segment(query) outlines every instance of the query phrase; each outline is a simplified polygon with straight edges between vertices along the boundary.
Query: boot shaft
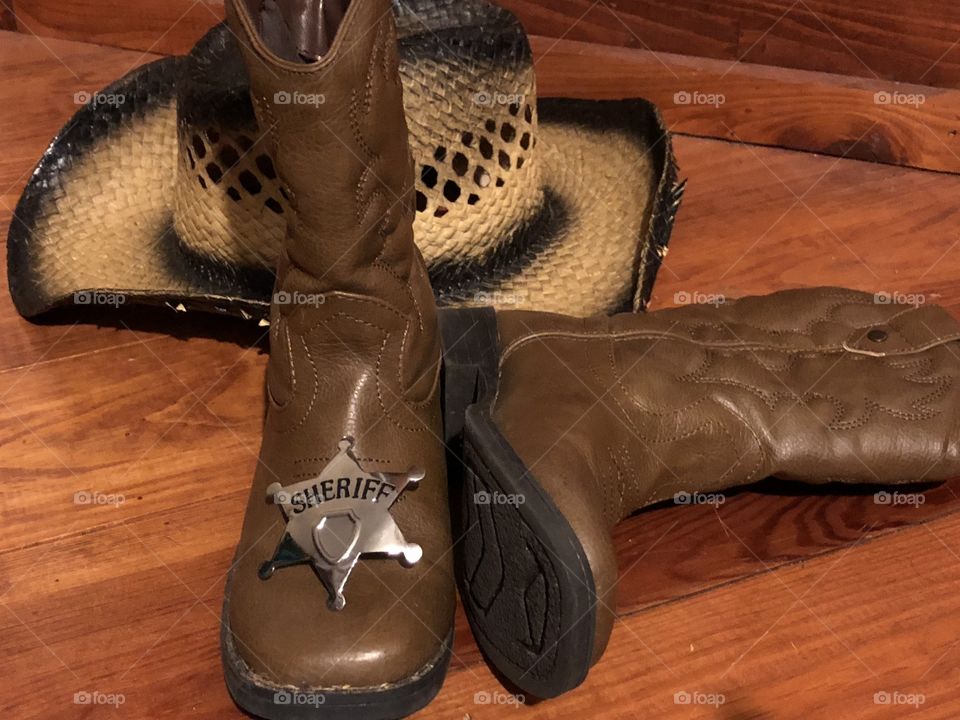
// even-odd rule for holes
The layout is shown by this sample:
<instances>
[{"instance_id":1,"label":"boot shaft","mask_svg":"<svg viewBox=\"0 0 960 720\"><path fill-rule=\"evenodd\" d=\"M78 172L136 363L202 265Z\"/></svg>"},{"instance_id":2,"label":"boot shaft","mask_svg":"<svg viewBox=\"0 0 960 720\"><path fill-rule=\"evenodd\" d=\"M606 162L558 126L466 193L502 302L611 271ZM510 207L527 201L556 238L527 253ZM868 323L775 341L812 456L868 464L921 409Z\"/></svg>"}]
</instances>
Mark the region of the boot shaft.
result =
<instances>
[{"instance_id":1,"label":"boot shaft","mask_svg":"<svg viewBox=\"0 0 960 720\"><path fill-rule=\"evenodd\" d=\"M395 26L390 0L339 0L322 4L319 0L230 0L227 4L227 17L245 56L255 110L293 211L279 271L281 285L290 266L313 279L319 292L334 290L376 296L409 310L411 299L406 289L417 254L413 239L413 175L398 67Z\"/></svg>"},{"instance_id":2,"label":"boot shaft","mask_svg":"<svg viewBox=\"0 0 960 720\"><path fill-rule=\"evenodd\" d=\"M773 476L805 482L886 483L945 479L960 471L960 326L945 310L933 306L901 307L876 302L873 295L831 288L791 291L713 305L697 305L645 314L581 320L537 313L503 312L497 315L501 343L500 382L495 418L521 453L535 458L550 453L540 464L569 467L586 463L584 472L597 478L607 520L610 525L645 505L698 492L710 493Z\"/></svg>"}]
</instances>

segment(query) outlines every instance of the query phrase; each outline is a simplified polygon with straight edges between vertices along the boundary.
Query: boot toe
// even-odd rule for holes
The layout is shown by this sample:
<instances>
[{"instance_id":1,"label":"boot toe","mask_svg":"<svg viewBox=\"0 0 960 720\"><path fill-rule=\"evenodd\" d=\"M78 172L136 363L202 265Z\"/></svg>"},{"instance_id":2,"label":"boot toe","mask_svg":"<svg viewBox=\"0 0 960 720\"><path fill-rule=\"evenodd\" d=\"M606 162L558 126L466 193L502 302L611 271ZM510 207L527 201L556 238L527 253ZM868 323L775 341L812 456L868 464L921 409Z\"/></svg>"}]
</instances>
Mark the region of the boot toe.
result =
<instances>
[{"instance_id":1,"label":"boot toe","mask_svg":"<svg viewBox=\"0 0 960 720\"><path fill-rule=\"evenodd\" d=\"M402 683L425 672L442 658L452 625L452 580L438 571L421 573L417 579L402 576L411 571L391 561L374 560L372 566L360 561L345 588L347 603L342 611L329 609L326 590L309 566L285 568L265 582L257 578L232 584L227 615L235 652L252 673L274 685L314 690L381 687ZM437 602L450 605L449 613L437 613L434 607Z\"/></svg>"}]
</instances>

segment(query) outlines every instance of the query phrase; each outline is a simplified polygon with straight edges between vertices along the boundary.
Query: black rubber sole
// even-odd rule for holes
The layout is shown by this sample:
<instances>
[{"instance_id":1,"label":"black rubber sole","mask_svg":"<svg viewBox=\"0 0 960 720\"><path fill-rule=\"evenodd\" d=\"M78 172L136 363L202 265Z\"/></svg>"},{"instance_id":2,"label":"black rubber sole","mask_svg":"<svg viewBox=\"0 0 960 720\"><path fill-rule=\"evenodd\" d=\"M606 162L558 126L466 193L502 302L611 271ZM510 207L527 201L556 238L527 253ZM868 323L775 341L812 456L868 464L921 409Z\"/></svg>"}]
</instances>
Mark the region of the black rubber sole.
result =
<instances>
[{"instance_id":1,"label":"black rubber sole","mask_svg":"<svg viewBox=\"0 0 960 720\"><path fill-rule=\"evenodd\" d=\"M343 690L338 688L298 688L273 684L254 674L237 652L228 624L229 592L229 578L221 622L221 656L226 684L232 698L239 708L248 713L269 720L398 720L414 713L428 705L441 689L450 662L453 637L452 629L436 658L411 678L384 687Z\"/></svg>"},{"instance_id":2,"label":"black rubber sole","mask_svg":"<svg viewBox=\"0 0 960 720\"><path fill-rule=\"evenodd\" d=\"M572 689L583 682L591 665L596 624L596 592L587 556L572 528L496 426L490 411L497 388L499 350L493 309L442 310L439 320L444 341L446 434L448 445L458 457L448 463L452 483L454 538L462 538L456 545L458 585L466 614L478 644L498 672L520 691L536 698L550 698Z\"/></svg>"}]
</instances>

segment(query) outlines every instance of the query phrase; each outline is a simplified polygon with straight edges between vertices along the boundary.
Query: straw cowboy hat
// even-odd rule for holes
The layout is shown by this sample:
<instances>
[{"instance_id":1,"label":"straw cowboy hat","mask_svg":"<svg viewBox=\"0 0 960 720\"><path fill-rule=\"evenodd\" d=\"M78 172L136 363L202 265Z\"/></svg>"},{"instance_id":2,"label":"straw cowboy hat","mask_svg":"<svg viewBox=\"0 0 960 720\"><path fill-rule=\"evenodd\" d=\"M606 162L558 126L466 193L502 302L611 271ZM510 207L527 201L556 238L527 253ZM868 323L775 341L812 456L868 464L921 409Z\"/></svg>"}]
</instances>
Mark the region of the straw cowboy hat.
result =
<instances>
[{"instance_id":1,"label":"straw cowboy hat","mask_svg":"<svg viewBox=\"0 0 960 720\"><path fill-rule=\"evenodd\" d=\"M669 139L656 108L645 100L597 101L537 98L530 46L514 16L481 0L406 0L395 4L406 112L417 175L415 232L440 304L494 304L586 315L645 306L668 241L681 193ZM254 115L237 43L225 25L218 25L185 56L162 59L139 68L89 98L48 147L19 201L7 240L9 287L19 313L30 317L63 305L99 304L102 295L122 296L125 303L165 303L175 308L220 311L261 320L267 315L276 261L290 209ZM320 104L324 98L291 96L276 101Z\"/></svg>"}]
</instances>

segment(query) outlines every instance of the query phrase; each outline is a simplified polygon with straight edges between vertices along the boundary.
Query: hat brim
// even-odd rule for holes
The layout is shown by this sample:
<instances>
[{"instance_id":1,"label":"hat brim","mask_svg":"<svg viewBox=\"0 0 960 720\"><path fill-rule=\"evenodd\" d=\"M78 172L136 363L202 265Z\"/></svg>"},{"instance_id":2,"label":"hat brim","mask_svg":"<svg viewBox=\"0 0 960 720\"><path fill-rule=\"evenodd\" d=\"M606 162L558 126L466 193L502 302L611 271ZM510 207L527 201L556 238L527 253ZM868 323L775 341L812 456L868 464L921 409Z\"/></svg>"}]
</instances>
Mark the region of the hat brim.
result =
<instances>
[{"instance_id":1,"label":"hat brim","mask_svg":"<svg viewBox=\"0 0 960 720\"><path fill-rule=\"evenodd\" d=\"M193 256L177 238L172 213L177 172L177 84L179 58L166 58L141 67L104 89L98 96L124 101L83 106L58 134L39 162L17 206L7 238L9 288L19 313L30 318L59 307L114 302L167 305L175 309L212 311L261 320L267 316L273 280L271 271L211 262ZM645 307L667 244L680 196L670 142L656 108L645 100L597 101L540 98L538 140L545 184L540 211L492 245L485 256L462 261L426 257L437 297L442 305L483 302L584 315Z\"/></svg>"}]
</instances>

